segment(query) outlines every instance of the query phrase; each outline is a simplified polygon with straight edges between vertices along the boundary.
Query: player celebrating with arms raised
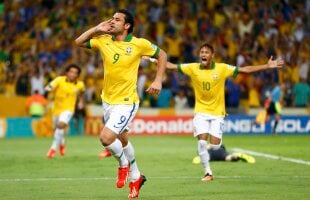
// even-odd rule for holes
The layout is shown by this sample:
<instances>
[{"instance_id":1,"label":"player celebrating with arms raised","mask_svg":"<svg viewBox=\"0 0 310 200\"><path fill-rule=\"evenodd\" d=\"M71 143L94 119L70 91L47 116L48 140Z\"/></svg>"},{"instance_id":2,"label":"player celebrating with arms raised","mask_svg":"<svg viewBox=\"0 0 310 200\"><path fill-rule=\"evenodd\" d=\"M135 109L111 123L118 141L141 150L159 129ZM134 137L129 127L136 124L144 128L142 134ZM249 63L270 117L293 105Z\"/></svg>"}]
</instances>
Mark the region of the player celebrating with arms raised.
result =
<instances>
[{"instance_id":1,"label":"player celebrating with arms raised","mask_svg":"<svg viewBox=\"0 0 310 200\"><path fill-rule=\"evenodd\" d=\"M193 123L194 125L194 135L198 140L198 151L205 174L201 181L207 181L214 180L209 162L209 154L207 148L207 142L210 135L210 147L214 149L220 148L222 141L222 137L224 126L224 117L226 116L225 105L225 80L229 77L235 77L239 73L250 73L262 70L281 67L284 63L283 59L272 60L272 56L269 60L268 63L264 65L252 66L238 67L223 63L215 63L213 59L215 55L213 47L208 44L203 44L200 48L199 55L201 63L180 64L178 65L168 62L167 63L167 69L177 69L181 73L189 76L191 79L195 94L195 103ZM150 59L150 61L154 61L154 59Z\"/></svg>"},{"instance_id":2,"label":"player celebrating with arms raised","mask_svg":"<svg viewBox=\"0 0 310 200\"><path fill-rule=\"evenodd\" d=\"M139 107L139 98L137 92L137 79L140 60L142 56L150 56L158 59L158 68L155 79L146 92L153 94L159 94L162 87L162 79L165 69L167 57L165 52L147 40L142 38L137 38L132 35L134 24L133 16L126 10L119 10L114 13L112 19L105 21L94 27L89 29L76 39L76 44L80 46L98 50L103 58L104 74L104 82L102 94L103 106L105 125L100 135L101 142L105 148L111 151L115 158L119 161L118 178L116 184L118 188L122 188L126 184L128 175L130 179L130 192L127 198L134 198L138 197L140 188L146 180L145 176L140 173L135 158L133 145L128 141L128 125L134 117Z\"/></svg>"},{"instance_id":3,"label":"player celebrating with arms raised","mask_svg":"<svg viewBox=\"0 0 310 200\"><path fill-rule=\"evenodd\" d=\"M60 154L62 157L65 153L65 139L64 135L65 129L68 125L70 120L74 113L76 102L78 99L78 107L83 109L84 103L83 99L83 95L85 88L83 81L78 81L78 78L81 71L80 67L74 64L70 64L66 69L66 76L61 76L57 77L46 86L45 89L47 91L54 91L53 120L56 127L54 134L54 139L52 145L47 154L47 158L53 158L59 146Z\"/></svg>"}]
</instances>

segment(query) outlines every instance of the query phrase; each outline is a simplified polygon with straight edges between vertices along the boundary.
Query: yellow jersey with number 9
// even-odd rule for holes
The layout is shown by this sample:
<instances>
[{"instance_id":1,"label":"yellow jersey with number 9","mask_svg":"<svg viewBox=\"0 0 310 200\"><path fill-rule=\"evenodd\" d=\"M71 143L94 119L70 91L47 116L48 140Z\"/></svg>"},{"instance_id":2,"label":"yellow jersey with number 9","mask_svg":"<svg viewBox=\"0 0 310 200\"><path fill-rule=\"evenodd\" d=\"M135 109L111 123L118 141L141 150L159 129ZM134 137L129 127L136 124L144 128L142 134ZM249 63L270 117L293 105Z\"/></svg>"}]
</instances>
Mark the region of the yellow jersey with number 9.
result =
<instances>
[{"instance_id":1,"label":"yellow jersey with number 9","mask_svg":"<svg viewBox=\"0 0 310 200\"><path fill-rule=\"evenodd\" d=\"M59 76L54 79L49 85L53 90L54 92L54 96L53 115L54 115L58 116L61 112L65 111L69 111L74 112L77 99L78 95L82 92L84 92L85 88L84 83L81 81L72 82L68 82L66 76Z\"/></svg>"},{"instance_id":2,"label":"yellow jersey with number 9","mask_svg":"<svg viewBox=\"0 0 310 200\"><path fill-rule=\"evenodd\" d=\"M145 39L133 37L130 33L123 41L115 41L113 36L107 35L103 35L93 38L87 42L87 47L93 49L98 49L103 59L104 75L104 82L102 94L101 93L102 100L110 104L131 104L139 102L139 98L137 92L137 82L138 70L141 58L143 56L157 57L159 53L160 49L149 41Z\"/></svg>"},{"instance_id":3,"label":"yellow jersey with number 9","mask_svg":"<svg viewBox=\"0 0 310 200\"><path fill-rule=\"evenodd\" d=\"M226 116L225 105L225 80L229 77L233 76L234 78L238 73L238 68L224 63L216 63L212 62L210 69L206 69L199 63L182 64L178 65L179 72L189 76L191 79L193 89L194 87L195 97L195 106L194 113L202 113L214 115L219 116Z\"/></svg>"}]
</instances>

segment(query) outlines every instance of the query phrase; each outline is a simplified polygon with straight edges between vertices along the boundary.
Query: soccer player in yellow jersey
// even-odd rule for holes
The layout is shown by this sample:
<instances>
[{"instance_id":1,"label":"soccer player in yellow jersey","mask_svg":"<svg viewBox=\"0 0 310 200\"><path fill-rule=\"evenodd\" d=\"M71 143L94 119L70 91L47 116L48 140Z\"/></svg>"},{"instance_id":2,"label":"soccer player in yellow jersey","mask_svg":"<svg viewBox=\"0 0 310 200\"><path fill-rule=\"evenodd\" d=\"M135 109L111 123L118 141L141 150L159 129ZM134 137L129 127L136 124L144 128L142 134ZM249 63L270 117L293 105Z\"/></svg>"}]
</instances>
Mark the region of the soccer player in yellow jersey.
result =
<instances>
[{"instance_id":1,"label":"soccer player in yellow jersey","mask_svg":"<svg viewBox=\"0 0 310 200\"><path fill-rule=\"evenodd\" d=\"M118 176L116 184L117 188L122 188L126 183L129 175L130 183L129 185L130 191L128 198L137 198L139 194L139 190L146 180L145 176L141 174L138 168L134 153L134 149L128 138L128 125L132 120L136 113L139 105L139 98L137 92L137 80L139 64L142 56L146 56L153 57L158 59L158 68L155 79L146 91L150 94L159 94L162 87L162 80L165 68L167 57L166 53L146 39L133 37L132 33L134 25L134 20L132 15L126 10L121 9L115 12L112 18L88 30L78 37L75 41L78 46L98 50L103 58L104 76L104 81L102 95L103 114L105 126L101 132L100 137L101 142L106 149L110 150L119 163Z\"/></svg>"},{"instance_id":2,"label":"soccer player in yellow jersey","mask_svg":"<svg viewBox=\"0 0 310 200\"><path fill-rule=\"evenodd\" d=\"M72 64L66 67L66 75L57 77L46 86L45 89L47 91L53 91L54 93L53 118L55 129L53 142L47 154L47 158L53 158L55 155L58 148L59 148L61 157L65 154L65 139L64 135L65 129L68 125L71 118L72 118L77 100L78 100L78 105L81 109L84 105L83 99L83 95L85 88L83 81L78 81L78 77L81 71L80 67L74 64Z\"/></svg>"},{"instance_id":3,"label":"soccer player in yellow jersey","mask_svg":"<svg viewBox=\"0 0 310 200\"><path fill-rule=\"evenodd\" d=\"M181 73L189 76L191 79L195 94L195 103L193 123L194 127L194 135L198 140L198 151L205 173L201 181L211 181L213 178L212 172L209 163L209 156L207 148L207 142L210 136L210 144L211 148L216 149L220 148L222 141L222 137L224 126L224 117L226 116L225 105L225 80L229 77L235 77L239 73L249 73L274 68L280 68L284 63L283 59L272 60L272 56L269 60L268 63L263 65L238 67L223 63L215 63L213 59L215 55L213 47L208 44L203 44L200 48L199 55L200 63L180 64L177 65L169 62L166 64L167 69L176 69ZM154 61L154 58L149 60Z\"/></svg>"}]
</instances>

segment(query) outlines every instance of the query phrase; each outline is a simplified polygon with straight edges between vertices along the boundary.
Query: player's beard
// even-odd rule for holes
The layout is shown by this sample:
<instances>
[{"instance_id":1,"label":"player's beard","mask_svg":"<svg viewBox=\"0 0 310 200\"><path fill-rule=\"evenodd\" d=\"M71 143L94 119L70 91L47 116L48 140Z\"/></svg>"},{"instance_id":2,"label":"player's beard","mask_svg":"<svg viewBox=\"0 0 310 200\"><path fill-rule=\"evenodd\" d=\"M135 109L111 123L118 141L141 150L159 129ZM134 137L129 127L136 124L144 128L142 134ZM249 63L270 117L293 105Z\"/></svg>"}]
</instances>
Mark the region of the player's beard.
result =
<instances>
[{"instance_id":1,"label":"player's beard","mask_svg":"<svg viewBox=\"0 0 310 200\"><path fill-rule=\"evenodd\" d=\"M110 30L109 29L110 33L111 34L115 36L120 35L122 34L124 30L120 30L116 27L112 26Z\"/></svg>"},{"instance_id":2,"label":"player's beard","mask_svg":"<svg viewBox=\"0 0 310 200\"><path fill-rule=\"evenodd\" d=\"M111 26L110 33L112 35L116 37L116 36L123 35L125 30L124 27L118 26Z\"/></svg>"}]
</instances>

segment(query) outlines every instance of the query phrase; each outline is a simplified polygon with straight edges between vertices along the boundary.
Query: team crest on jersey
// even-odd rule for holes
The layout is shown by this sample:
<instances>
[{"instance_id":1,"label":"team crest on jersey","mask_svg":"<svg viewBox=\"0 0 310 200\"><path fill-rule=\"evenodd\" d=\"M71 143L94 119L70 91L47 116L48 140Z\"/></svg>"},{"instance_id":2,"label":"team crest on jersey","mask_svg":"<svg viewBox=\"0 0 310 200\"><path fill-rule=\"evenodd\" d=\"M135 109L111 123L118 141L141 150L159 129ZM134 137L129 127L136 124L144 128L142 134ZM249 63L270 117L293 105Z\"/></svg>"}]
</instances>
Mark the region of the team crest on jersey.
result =
<instances>
[{"instance_id":1,"label":"team crest on jersey","mask_svg":"<svg viewBox=\"0 0 310 200\"><path fill-rule=\"evenodd\" d=\"M212 74L213 79L216 80L218 79L218 74Z\"/></svg>"},{"instance_id":2,"label":"team crest on jersey","mask_svg":"<svg viewBox=\"0 0 310 200\"><path fill-rule=\"evenodd\" d=\"M126 50L126 55L131 55L132 51L132 48L131 47L127 47Z\"/></svg>"}]
</instances>

